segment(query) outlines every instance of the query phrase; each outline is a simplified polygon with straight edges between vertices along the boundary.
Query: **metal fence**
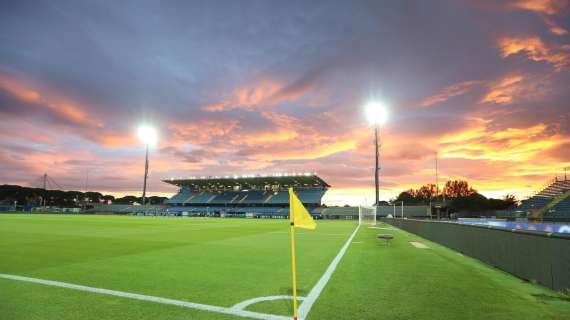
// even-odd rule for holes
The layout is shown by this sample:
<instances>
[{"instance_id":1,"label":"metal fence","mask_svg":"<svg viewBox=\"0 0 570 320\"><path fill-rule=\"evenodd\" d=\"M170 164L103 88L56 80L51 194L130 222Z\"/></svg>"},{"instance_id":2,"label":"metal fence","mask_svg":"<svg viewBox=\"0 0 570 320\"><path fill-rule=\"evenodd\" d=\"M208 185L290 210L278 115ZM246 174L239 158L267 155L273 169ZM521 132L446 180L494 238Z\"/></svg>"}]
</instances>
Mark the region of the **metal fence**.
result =
<instances>
[{"instance_id":1,"label":"metal fence","mask_svg":"<svg viewBox=\"0 0 570 320\"><path fill-rule=\"evenodd\" d=\"M430 207L425 205L407 205L404 203L396 203L393 205L381 206L377 207L377 215L380 217L385 217L391 215L394 217L399 217L403 216L409 218L428 217L430 214Z\"/></svg>"},{"instance_id":2,"label":"metal fence","mask_svg":"<svg viewBox=\"0 0 570 320\"><path fill-rule=\"evenodd\" d=\"M540 233L525 231L516 231L479 226L465 225L433 221L390 219L383 219L383 221L402 229L482 261L528 281L535 281L540 284L555 290L562 291L570 290L570 237L561 235Z\"/></svg>"}]
</instances>

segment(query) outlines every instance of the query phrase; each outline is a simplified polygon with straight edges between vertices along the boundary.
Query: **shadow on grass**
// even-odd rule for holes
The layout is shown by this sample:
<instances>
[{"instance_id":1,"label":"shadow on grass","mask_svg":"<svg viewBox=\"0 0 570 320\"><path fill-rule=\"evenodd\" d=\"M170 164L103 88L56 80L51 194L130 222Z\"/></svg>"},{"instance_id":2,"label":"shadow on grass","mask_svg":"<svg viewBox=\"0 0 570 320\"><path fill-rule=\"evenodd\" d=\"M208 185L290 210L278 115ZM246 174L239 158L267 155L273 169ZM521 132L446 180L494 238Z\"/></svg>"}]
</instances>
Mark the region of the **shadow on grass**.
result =
<instances>
[{"instance_id":1,"label":"shadow on grass","mask_svg":"<svg viewBox=\"0 0 570 320\"><path fill-rule=\"evenodd\" d=\"M542 294L532 294L532 296L533 296L540 300L545 301L565 301L570 302L570 296L556 295L551 295L540 293Z\"/></svg>"},{"instance_id":2,"label":"shadow on grass","mask_svg":"<svg viewBox=\"0 0 570 320\"><path fill-rule=\"evenodd\" d=\"M279 289L279 293L282 295L292 295L292 288L290 287L282 287ZM297 288L297 295L300 296L305 296L308 292L308 290Z\"/></svg>"}]
</instances>

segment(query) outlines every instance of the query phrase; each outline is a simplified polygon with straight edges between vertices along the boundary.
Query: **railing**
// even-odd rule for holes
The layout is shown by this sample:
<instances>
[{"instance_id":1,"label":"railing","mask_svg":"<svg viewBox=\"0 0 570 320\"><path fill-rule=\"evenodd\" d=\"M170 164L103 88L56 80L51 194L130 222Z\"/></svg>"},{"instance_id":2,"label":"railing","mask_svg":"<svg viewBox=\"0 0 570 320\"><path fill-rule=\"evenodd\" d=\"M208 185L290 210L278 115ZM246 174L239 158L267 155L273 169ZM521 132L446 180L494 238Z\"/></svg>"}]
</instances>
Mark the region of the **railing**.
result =
<instances>
[{"instance_id":1,"label":"railing","mask_svg":"<svg viewBox=\"0 0 570 320\"><path fill-rule=\"evenodd\" d=\"M536 189L530 193L530 194L525 200L529 199L537 195L556 182L561 181L570 181L567 176L563 175L559 176L560 175L553 175L548 178L546 182L541 185L538 190Z\"/></svg>"}]
</instances>

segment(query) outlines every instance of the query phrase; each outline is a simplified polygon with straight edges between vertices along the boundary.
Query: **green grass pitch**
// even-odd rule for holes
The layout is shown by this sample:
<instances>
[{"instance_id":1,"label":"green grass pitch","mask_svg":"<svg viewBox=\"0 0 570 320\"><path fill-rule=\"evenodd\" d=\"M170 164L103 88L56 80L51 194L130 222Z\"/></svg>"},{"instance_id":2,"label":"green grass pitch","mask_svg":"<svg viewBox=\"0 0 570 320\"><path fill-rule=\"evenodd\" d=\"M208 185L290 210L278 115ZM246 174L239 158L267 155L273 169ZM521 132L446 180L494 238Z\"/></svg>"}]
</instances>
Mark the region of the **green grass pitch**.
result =
<instances>
[{"instance_id":1,"label":"green grass pitch","mask_svg":"<svg viewBox=\"0 0 570 320\"><path fill-rule=\"evenodd\" d=\"M290 294L290 254L288 221L281 220L216 219L57 215L20 215L0 214L0 274L17 275L186 301L229 308L251 298ZM329 281L307 316L311 319L570 319L570 301L566 296L523 281L475 260L400 230L377 230L361 227ZM0 278L0 319L244 319L236 316L181 307ZM317 231L298 230L298 264L299 296L305 296L318 281L356 227L353 221L318 221ZM250 305L246 310L275 315L291 315L291 300L273 300ZM378 232L395 234L395 240L388 246L374 238ZM427 244L430 249L418 249L409 244L410 240Z\"/></svg>"}]
</instances>

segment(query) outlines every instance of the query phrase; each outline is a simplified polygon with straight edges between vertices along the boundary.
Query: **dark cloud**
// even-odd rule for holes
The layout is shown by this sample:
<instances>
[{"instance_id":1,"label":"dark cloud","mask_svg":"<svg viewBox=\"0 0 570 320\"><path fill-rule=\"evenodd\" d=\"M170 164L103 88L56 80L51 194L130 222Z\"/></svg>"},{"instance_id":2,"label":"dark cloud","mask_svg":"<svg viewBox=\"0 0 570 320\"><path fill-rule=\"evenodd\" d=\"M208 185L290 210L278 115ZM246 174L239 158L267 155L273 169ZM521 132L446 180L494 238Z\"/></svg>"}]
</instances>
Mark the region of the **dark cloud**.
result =
<instances>
[{"instance_id":1,"label":"dark cloud","mask_svg":"<svg viewBox=\"0 0 570 320\"><path fill-rule=\"evenodd\" d=\"M537 158L539 146L544 145L552 162L517 169L544 172L567 162L560 150L570 135L568 105L570 90L568 22L563 19L567 5L530 6L526 1L335 1L331 2L197 1L144 2L8 1L0 2L0 116L6 123L0 130L1 141L0 150L6 159L1 173L4 181L25 181L46 170L55 171L69 185L79 185L89 167L94 185L109 190L138 190L142 158L139 142L133 134L138 123L147 122L160 128L160 146L152 152L151 186L156 190L172 191L158 179L171 176L201 174L316 170L340 188L370 187L371 133L360 107L371 97L380 97L390 105L390 121L382 130L385 187L397 188L432 180L430 170L434 149L444 149L460 159L449 164L448 175L493 180L491 176L470 169L480 166L497 175L512 168L498 163L503 155L498 149L522 148L527 159ZM522 138L538 145L525 149L519 145ZM525 128L538 132L531 139L523 137ZM516 139L508 135L516 128ZM519 76L521 81L505 81Z\"/></svg>"}]
</instances>

